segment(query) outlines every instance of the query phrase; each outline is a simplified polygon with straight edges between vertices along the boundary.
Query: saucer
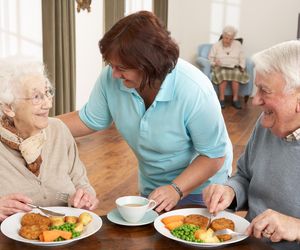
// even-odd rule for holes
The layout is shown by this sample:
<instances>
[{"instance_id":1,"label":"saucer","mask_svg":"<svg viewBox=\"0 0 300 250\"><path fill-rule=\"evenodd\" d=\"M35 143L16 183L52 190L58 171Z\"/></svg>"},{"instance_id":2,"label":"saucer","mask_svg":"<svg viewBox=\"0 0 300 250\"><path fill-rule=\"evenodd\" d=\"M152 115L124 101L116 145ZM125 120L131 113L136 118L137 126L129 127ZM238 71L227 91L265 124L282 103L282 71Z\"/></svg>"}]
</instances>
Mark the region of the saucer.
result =
<instances>
[{"instance_id":1,"label":"saucer","mask_svg":"<svg viewBox=\"0 0 300 250\"><path fill-rule=\"evenodd\" d=\"M152 210L148 211L142 219L142 220L139 221L135 223L131 223L124 220L121 216L117 209L118 208L115 208L107 214L107 219L116 224L127 226L139 226L149 224L153 222L158 216L158 213Z\"/></svg>"}]
</instances>

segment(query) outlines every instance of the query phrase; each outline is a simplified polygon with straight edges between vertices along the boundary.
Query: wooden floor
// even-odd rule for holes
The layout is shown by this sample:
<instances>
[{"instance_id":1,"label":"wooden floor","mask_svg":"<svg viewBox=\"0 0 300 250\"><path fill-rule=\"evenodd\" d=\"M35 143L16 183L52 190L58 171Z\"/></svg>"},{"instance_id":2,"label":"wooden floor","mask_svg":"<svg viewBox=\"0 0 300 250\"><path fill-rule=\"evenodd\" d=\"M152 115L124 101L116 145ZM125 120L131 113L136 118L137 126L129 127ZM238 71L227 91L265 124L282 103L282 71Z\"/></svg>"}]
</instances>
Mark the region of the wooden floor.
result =
<instances>
[{"instance_id":1,"label":"wooden floor","mask_svg":"<svg viewBox=\"0 0 300 250\"><path fill-rule=\"evenodd\" d=\"M114 128L115 127L84 137L76 139L78 146L81 159L86 166L90 181L97 193L100 203L99 207L95 212L100 215L105 215L115 207L114 201L118 197L124 195L133 195L138 194L137 173L137 162L134 155L126 143ZM243 151L254 126L256 120L260 113L259 109L251 105L251 99L244 105L242 110L237 110L230 106L229 101L223 112L224 117L231 140L233 145L234 157L233 167L235 172L236 162L239 156Z\"/></svg>"}]
</instances>

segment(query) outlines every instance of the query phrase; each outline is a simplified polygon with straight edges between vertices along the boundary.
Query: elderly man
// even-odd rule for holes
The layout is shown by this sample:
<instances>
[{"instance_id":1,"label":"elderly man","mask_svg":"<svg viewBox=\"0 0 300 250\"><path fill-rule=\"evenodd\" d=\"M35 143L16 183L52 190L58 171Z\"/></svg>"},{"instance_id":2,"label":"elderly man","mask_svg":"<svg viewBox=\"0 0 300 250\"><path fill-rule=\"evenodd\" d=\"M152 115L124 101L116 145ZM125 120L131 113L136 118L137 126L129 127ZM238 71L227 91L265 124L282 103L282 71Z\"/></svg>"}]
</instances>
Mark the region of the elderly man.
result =
<instances>
[{"instance_id":1,"label":"elderly man","mask_svg":"<svg viewBox=\"0 0 300 250\"><path fill-rule=\"evenodd\" d=\"M276 249L299 249L300 231L300 198L299 194L300 186L299 178L300 174L300 72L300 41L291 41L282 43L256 54L253 58L256 70L256 76L255 83L257 87L257 92L253 100L253 104L261 107L263 111L255 127L244 153L239 160L237 173L224 185L210 185L203 191L204 200L210 212L216 213L230 206L240 209L248 209L246 217L251 223L246 232L248 234L258 238L263 238L267 241Z\"/></svg>"}]
</instances>

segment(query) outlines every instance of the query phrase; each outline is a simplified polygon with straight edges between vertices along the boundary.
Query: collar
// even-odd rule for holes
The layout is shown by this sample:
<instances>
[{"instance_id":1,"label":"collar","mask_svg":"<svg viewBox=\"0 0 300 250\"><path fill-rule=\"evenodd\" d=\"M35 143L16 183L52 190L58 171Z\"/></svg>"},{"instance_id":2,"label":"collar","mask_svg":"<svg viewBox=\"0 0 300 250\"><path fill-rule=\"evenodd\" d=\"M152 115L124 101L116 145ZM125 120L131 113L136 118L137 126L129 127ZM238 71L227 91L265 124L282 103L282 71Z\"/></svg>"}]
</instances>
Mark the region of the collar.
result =
<instances>
[{"instance_id":1,"label":"collar","mask_svg":"<svg viewBox=\"0 0 300 250\"><path fill-rule=\"evenodd\" d=\"M285 140L289 142L296 141L300 140L300 128L297 129L293 132L285 137Z\"/></svg>"},{"instance_id":2,"label":"collar","mask_svg":"<svg viewBox=\"0 0 300 250\"><path fill-rule=\"evenodd\" d=\"M174 73L172 74L173 71L177 69L175 67L172 72L167 75L162 84L156 98L157 101L161 101L164 102L171 101L174 97L175 88L176 82L174 78L175 78L175 74Z\"/></svg>"}]
</instances>

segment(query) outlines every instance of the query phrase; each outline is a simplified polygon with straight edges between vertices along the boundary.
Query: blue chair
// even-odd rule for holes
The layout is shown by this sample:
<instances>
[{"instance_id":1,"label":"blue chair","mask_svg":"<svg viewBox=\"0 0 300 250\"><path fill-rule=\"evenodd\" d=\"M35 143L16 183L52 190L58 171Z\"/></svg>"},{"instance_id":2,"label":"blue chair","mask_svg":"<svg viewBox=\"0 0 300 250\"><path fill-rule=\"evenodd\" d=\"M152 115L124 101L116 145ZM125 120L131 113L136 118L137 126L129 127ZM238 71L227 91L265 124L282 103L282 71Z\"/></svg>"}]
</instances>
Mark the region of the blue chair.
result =
<instances>
[{"instance_id":1,"label":"blue chair","mask_svg":"<svg viewBox=\"0 0 300 250\"><path fill-rule=\"evenodd\" d=\"M211 80L211 64L209 60L208 59L208 55L212 46L212 44L203 44L198 47L196 62L199 67L204 74ZM244 97L245 102L247 102L252 93L253 88L254 72L254 66L252 62L249 58L246 58L246 70L249 75L249 82L246 84L240 84L239 93L239 95ZM227 85L225 92L226 97L227 96L232 96L232 93L231 86ZM215 90L218 95L218 86L215 84L213 84Z\"/></svg>"}]
</instances>

